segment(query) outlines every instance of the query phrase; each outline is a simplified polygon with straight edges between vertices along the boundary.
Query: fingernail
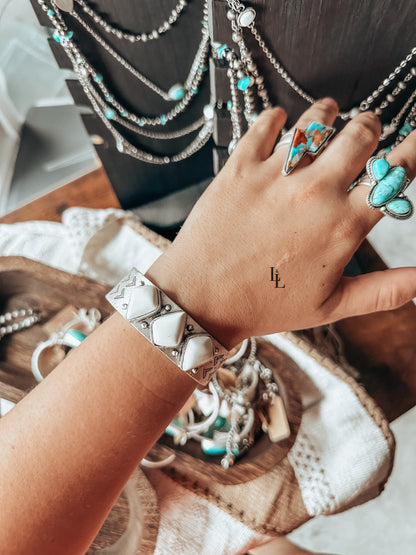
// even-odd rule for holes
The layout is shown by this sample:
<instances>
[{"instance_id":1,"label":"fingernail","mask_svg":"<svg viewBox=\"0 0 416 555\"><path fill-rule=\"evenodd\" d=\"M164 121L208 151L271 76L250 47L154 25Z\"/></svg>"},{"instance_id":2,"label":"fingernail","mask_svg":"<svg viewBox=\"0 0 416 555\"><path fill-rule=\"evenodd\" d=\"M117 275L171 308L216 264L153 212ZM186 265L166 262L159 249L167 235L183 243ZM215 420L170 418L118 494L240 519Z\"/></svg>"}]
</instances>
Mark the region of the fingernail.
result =
<instances>
[{"instance_id":1,"label":"fingernail","mask_svg":"<svg viewBox=\"0 0 416 555\"><path fill-rule=\"evenodd\" d=\"M333 108L338 110L338 105L336 101L331 97L325 97L316 101L330 108Z\"/></svg>"}]
</instances>

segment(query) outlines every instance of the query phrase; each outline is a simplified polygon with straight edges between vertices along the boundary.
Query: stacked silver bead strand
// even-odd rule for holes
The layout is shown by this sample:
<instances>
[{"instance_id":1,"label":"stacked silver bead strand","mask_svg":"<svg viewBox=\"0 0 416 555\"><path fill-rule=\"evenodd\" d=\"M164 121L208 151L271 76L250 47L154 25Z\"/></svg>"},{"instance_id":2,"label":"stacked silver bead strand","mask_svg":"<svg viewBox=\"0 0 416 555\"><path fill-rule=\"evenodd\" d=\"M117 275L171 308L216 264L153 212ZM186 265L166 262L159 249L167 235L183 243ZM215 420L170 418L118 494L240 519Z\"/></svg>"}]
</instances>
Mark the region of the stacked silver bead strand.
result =
<instances>
[{"instance_id":1,"label":"stacked silver bead strand","mask_svg":"<svg viewBox=\"0 0 416 555\"><path fill-rule=\"evenodd\" d=\"M0 315L0 341L4 336L9 335L30 327L40 321L40 313L31 309L23 309L19 310L16 310Z\"/></svg>"},{"instance_id":2,"label":"stacked silver bead strand","mask_svg":"<svg viewBox=\"0 0 416 555\"><path fill-rule=\"evenodd\" d=\"M271 105L268 94L264 84L264 80L258 70L257 66L252 57L250 52L247 48L243 38L243 28L246 27L249 21L254 20L256 13L254 9L250 8L243 10L240 9L238 15L231 9L228 10L227 15L228 20L231 22L232 32L232 39L238 46L241 60L248 75L252 76L254 80L259 98L262 104L262 108L266 109L271 107Z\"/></svg>"}]
</instances>

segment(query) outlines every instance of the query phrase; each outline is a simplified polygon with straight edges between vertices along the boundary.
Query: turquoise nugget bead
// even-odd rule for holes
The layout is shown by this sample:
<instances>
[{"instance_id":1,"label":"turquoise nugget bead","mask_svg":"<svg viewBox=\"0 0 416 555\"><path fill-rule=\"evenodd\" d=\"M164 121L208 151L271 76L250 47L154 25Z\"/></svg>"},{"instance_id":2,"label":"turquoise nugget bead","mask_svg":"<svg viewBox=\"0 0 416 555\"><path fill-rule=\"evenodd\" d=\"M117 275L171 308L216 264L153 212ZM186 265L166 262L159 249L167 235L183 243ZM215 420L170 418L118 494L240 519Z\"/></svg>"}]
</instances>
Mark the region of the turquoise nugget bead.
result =
<instances>
[{"instance_id":1,"label":"turquoise nugget bead","mask_svg":"<svg viewBox=\"0 0 416 555\"><path fill-rule=\"evenodd\" d=\"M167 121L167 120L165 115L161 115L160 117L160 121L162 125L165 125Z\"/></svg>"},{"instance_id":2,"label":"turquoise nugget bead","mask_svg":"<svg viewBox=\"0 0 416 555\"><path fill-rule=\"evenodd\" d=\"M58 31L55 30L52 35L53 38L56 42L60 43L61 41L60 35L59 35Z\"/></svg>"},{"instance_id":3,"label":"turquoise nugget bead","mask_svg":"<svg viewBox=\"0 0 416 555\"><path fill-rule=\"evenodd\" d=\"M115 115L115 114L114 110L110 109L106 109L105 112L105 117L110 120L114 119Z\"/></svg>"},{"instance_id":4,"label":"turquoise nugget bead","mask_svg":"<svg viewBox=\"0 0 416 555\"><path fill-rule=\"evenodd\" d=\"M372 192L370 200L376 207L380 207L392 199L400 190L405 178L405 170L400 165L391 169L388 173L377 185Z\"/></svg>"},{"instance_id":5,"label":"turquoise nugget bead","mask_svg":"<svg viewBox=\"0 0 416 555\"><path fill-rule=\"evenodd\" d=\"M247 76L245 77L244 77L238 81L237 88L242 91L246 90L247 89L252 85L253 81L251 77Z\"/></svg>"},{"instance_id":6,"label":"turquoise nugget bead","mask_svg":"<svg viewBox=\"0 0 416 555\"><path fill-rule=\"evenodd\" d=\"M52 17L54 14L55 16L55 14L54 10L50 9L48 9L47 14L48 16Z\"/></svg>"},{"instance_id":7,"label":"turquoise nugget bead","mask_svg":"<svg viewBox=\"0 0 416 555\"><path fill-rule=\"evenodd\" d=\"M120 111L120 116L122 117L126 117L128 116L128 112L124 109Z\"/></svg>"},{"instance_id":8,"label":"turquoise nugget bead","mask_svg":"<svg viewBox=\"0 0 416 555\"><path fill-rule=\"evenodd\" d=\"M399 134L404 136L407 135L413 131L413 129L410 123L406 122L401 128L399 131Z\"/></svg>"},{"instance_id":9,"label":"turquoise nugget bead","mask_svg":"<svg viewBox=\"0 0 416 555\"><path fill-rule=\"evenodd\" d=\"M390 167L388 161L383 158L381 158L373 161L371 168L375 178L378 180L380 180L387 175L388 172Z\"/></svg>"},{"instance_id":10,"label":"turquoise nugget bead","mask_svg":"<svg viewBox=\"0 0 416 555\"><path fill-rule=\"evenodd\" d=\"M93 78L94 81L98 83L103 81L103 76L100 74L96 74Z\"/></svg>"},{"instance_id":11,"label":"turquoise nugget bead","mask_svg":"<svg viewBox=\"0 0 416 555\"><path fill-rule=\"evenodd\" d=\"M224 44L220 46L217 50L217 54L219 58L222 58L222 55L225 49L227 49L227 44Z\"/></svg>"}]
</instances>

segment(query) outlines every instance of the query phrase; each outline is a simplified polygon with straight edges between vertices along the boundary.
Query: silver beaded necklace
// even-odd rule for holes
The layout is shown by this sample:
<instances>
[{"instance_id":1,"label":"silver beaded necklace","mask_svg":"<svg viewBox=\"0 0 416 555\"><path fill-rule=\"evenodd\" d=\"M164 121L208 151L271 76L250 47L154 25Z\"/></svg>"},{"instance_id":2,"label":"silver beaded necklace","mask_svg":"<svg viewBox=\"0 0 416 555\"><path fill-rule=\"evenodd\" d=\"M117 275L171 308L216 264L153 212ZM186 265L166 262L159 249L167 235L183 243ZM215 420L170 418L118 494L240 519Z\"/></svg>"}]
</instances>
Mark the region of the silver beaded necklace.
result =
<instances>
[{"instance_id":1,"label":"silver beaded necklace","mask_svg":"<svg viewBox=\"0 0 416 555\"><path fill-rule=\"evenodd\" d=\"M0 341L4 336L9 335L30 327L39 322L41 317L40 311L29 309L23 309L17 310L0 314Z\"/></svg>"},{"instance_id":2,"label":"silver beaded necklace","mask_svg":"<svg viewBox=\"0 0 416 555\"><path fill-rule=\"evenodd\" d=\"M172 10L170 14L163 22L150 32L132 33L124 31L119 28L114 26L106 20L84 0L76 0L76 2L88 16L90 16L94 21L100 25L105 32L110 33L119 39L126 40L132 42L145 42L157 39L163 34L170 30L180 16L187 5L189 0L179 0L175 7ZM70 13L74 10L72 5L72 9Z\"/></svg>"},{"instance_id":3,"label":"silver beaded necklace","mask_svg":"<svg viewBox=\"0 0 416 555\"><path fill-rule=\"evenodd\" d=\"M154 132L144 127L163 126L183 113L197 93L206 72L210 44L207 26L207 1L205 0L201 32L202 36L197 52L184 85L176 84L167 93L153 83L121 56L86 22L78 14L66 0L52 0L49 6L45 0L38 0L39 4L47 14L54 28L53 38L62 46L70 60L81 85L95 112L113 136L119 151L144 162L155 164L167 164L184 160L202 148L212 135L213 121L213 109L210 105L204 106L203 116L197 119L194 123L174 132ZM95 70L82 53L73 39L73 33L64 22L60 9L64 3L64 11L72 15L96 41L136 78L165 100L176 101L175 106L165 114L153 117L131 113L115 97L104 82L103 76ZM140 135L151 138L165 140L181 137L200 130L197 135L186 148L176 154L168 156L157 156L136 147L126 140L116 128L114 122Z\"/></svg>"}]
</instances>

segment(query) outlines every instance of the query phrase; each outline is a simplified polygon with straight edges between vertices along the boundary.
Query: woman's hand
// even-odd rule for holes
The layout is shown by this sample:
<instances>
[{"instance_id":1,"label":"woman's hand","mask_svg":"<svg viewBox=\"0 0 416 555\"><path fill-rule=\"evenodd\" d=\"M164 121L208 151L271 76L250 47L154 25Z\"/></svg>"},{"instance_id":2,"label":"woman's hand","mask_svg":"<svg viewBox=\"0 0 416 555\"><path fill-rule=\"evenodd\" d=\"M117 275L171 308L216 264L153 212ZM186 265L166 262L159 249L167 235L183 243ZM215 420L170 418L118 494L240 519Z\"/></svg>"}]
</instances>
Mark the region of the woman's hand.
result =
<instances>
[{"instance_id":1,"label":"woman's hand","mask_svg":"<svg viewBox=\"0 0 416 555\"><path fill-rule=\"evenodd\" d=\"M342 277L343 270L362 240L382 216L380 211L371 209L366 205L367 186L359 186L348 193L348 188L360 173L377 146L381 128L377 116L368 111L355 117L314 162L307 155L289 176L282 176L281 171L288 147L273 150L277 137L285 122L286 116L282 108L264 111L241 141L223 169L198 201L174 242L150 269L147 275L152 279L226 346L231 347L247 336L312 327L350 316L395 308L416 296L416 268L404 268L372 273L354 278ZM332 126L338 113L338 107L333 99L323 99L307 109L295 126L303 129L314 120ZM416 131L388 156L390 164L404 166L409 178L416 176ZM271 279L271 268L275 268L280 276L279 289Z\"/></svg>"}]
</instances>

